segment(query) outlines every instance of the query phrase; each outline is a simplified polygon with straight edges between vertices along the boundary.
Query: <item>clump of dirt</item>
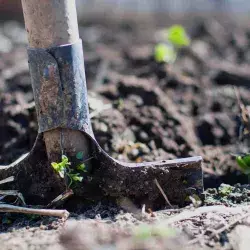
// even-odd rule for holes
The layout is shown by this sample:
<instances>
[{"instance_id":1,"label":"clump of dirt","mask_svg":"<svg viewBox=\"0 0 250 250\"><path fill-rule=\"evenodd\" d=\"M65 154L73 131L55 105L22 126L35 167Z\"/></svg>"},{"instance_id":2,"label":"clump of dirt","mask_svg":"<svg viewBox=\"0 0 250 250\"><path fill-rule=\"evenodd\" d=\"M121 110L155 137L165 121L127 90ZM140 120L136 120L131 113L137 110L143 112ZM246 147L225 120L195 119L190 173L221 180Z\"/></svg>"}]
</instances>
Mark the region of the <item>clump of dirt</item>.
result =
<instances>
[{"instance_id":1,"label":"clump of dirt","mask_svg":"<svg viewBox=\"0 0 250 250\"><path fill-rule=\"evenodd\" d=\"M250 186L248 185L242 185L238 184L233 186L227 185L229 184L221 184L219 188L218 189L212 188L207 189L205 192L205 196L206 196L205 200L205 204L208 205L213 205L217 204L218 205L235 206L240 204L243 205L249 205L250 203Z\"/></svg>"}]
</instances>

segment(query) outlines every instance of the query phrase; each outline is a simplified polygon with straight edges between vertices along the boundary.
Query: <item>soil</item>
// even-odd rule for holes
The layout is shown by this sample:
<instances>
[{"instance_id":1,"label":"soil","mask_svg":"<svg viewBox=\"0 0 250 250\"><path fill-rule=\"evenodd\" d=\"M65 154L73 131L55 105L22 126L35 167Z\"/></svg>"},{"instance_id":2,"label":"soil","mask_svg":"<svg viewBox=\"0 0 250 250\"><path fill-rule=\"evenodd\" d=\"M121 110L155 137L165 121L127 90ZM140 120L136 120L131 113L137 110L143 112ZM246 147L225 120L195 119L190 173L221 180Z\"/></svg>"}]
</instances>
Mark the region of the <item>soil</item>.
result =
<instances>
[{"instance_id":1,"label":"soil","mask_svg":"<svg viewBox=\"0 0 250 250\"><path fill-rule=\"evenodd\" d=\"M169 209L158 211L146 211L136 208L133 204L121 206L98 204L82 209L80 214L72 214L67 222L51 218L30 217L17 215L1 214L0 239L3 249L190 249L212 248L217 249L243 249L246 239L243 235L250 231L250 223L248 214L250 201L248 179L239 169L236 163L234 154L247 152L249 139L247 134L240 141L239 136L242 128L240 110L233 86L238 88L242 102L246 105L250 105L249 94L250 73L248 69L250 65L250 30L231 22L219 21L213 19L196 19L187 28L192 40L191 46L179 51L177 61L171 65L155 63L153 53L158 27L128 22L113 23L87 21L80 26L80 33L83 41L87 82L89 89L89 103L94 133L98 142L107 153L120 160L134 162L172 159L197 155L201 155L204 160L203 166L206 195L204 206L200 207L199 201L194 200L192 206L182 209ZM5 22L0 27L0 56L0 127L1 133L0 156L0 165L7 165L30 150L35 140L37 129L36 115L29 75L26 52L26 32L19 23ZM186 215L180 219L177 214ZM220 185L224 183L237 186Z\"/></svg>"}]
</instances>

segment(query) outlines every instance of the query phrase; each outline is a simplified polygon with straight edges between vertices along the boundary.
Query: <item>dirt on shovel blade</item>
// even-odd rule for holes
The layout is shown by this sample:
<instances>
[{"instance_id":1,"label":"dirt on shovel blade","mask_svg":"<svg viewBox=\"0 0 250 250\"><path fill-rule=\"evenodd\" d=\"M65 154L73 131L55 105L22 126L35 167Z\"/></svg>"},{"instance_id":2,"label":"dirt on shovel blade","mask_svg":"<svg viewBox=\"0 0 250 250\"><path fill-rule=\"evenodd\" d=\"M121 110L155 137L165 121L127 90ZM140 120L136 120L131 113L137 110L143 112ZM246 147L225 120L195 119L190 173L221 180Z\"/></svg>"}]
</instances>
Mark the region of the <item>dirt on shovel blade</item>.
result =
<instances>
[{"instance_id":1,"label":"dirt on shovel blade","mask_svg":"<svg viewBox=\"0 0 250 250\"><path fill-rule=\"evenodd\" d=\"M186 27L191 39L191 46L179 51L176 63L170 65L155 63L153 56L157 27L152 25L143 25L129 21L117 23L87 21L81 25L80 34L83 41L87 82L89 89L89 103L93 129L97 140L105 151L113 157L122 161L137 162L174 159L182 157L201 155L204 159L203 167L206 200L202 206L194 196L192 205L182 209L166 206L166 210L154 211L142 205L138 208L128 200L121 200L116 205L103 203L87 205L83 202L75 204L70 217L66 223L59 219L35 216L4 213L0 213L0 237L1 249L127 249L247 249L247 243L250 231L249 194L248 178L240 170L235 160L234 154L248 152L249 140L246 134L243 143L239 143L240 119L240 111L234 89L237 86L242 101L246 106L250 105L250 53L250 30L236 24L210 18L189 20ZM37 123L26 53L26 33L21 24L13 22L3 22L0 27L0 141L0 165L7 165L31 149L37 134Z\"/></svg>"}]
</instances>

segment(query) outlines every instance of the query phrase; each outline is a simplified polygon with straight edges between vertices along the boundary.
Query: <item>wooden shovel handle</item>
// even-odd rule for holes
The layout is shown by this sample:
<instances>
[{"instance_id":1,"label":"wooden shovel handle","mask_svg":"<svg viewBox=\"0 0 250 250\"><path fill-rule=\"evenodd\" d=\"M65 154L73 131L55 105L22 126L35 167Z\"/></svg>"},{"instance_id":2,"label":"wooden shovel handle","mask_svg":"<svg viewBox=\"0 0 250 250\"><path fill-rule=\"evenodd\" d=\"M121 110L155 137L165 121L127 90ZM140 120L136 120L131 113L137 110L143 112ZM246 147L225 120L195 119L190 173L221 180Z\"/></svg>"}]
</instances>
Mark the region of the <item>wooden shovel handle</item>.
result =
<instances>
[{"instance_id":1,"label":"wooden shovel handle","mask_svg":"<svg viewBox=\"0 0 250 250\"><path fill-rule=\"evenodd\" d=\"M28 35L29 47L34 48L48 48L77 42L79 39L79 35L75 2L75 0L22 0L22 4L26 30ZM81 132L68 129L57 128L50 131L44 132L44 139L45 141L47 154L50 161L56 161L60 160L63 147L63 151L68 157L73 156L79 151L83 151L84 158L90 158L89 146L89 142L85 135ZM63 140L61 139L63 134Z\"/></svg>"},{"instance_id":2,"label":"wooden shovel handle","mask_svg":"<svg viewBox=\"0 0 250 250\"><path fill-rule=\"evenodd\" d=\"M46 48L66 44L78 42L79 36L75 0L22 0L22 4L25 22L26 30L28 34L29 46L35 48Z\"/></svg>"}]
</instances>

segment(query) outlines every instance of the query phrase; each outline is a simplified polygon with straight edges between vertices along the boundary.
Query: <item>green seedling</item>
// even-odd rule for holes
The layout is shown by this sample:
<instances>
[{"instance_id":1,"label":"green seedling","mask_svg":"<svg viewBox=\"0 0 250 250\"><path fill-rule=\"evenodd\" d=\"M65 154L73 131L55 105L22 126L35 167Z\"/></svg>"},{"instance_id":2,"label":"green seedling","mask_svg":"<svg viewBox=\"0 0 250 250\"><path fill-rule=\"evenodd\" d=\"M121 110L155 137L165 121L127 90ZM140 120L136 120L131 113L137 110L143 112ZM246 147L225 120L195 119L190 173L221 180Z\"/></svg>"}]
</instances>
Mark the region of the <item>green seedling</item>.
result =
<instances>
[{"instance_id":1,"label":"green seedling","mask_svg":"<svg viewBox=\"0 0 250 250\"><path fill-rule=\"evenodd\" d=\"M167 29L164 29L162 33L162 42L157 44L155 47L154 52L154 57L156 62L161 63L174 63L177 57L178 51L180 48L185 47L190 45L190 39L187 34L184 27L180 25L174 25Z\"/></svg>"},{"instance_id":2,"label":"green seedling","mask_svg":"<svg viewBox=\"0 0 250 250\"><path fill-rule=\"evenodd\" d=\"M156 62L161 63L174 63L177 57L177 54L175 48L172 46L164 43L160 43L155 46L154 57Z\"/></svg>"},{"instance_id":3,"label":"green seedling","mask_svg":"<svg viewBox=\"0 0 250 250\"><path fill-rule=\"evenodd\" d=\"M70 181L69 182L68 187L71 187L73 183L80 182L82 182L83 178L84 177L80 176L80 173L75 173L70 169L69 173L67 175Z\"/></svg>"},{"instance_id":4,"label":"green seedling","mask_svg":"<svg viewBox=\"0 0 250 250\"><path fill-rule=\"evenodd\" d=\"M71 162L69 162L68 156L62 155L62 159L60 163L52 162L51 164L54 170L59 174L61 178L65 178L65 174L69 179L69 182L68 187L69 187L74 183L78 182L82 182L83 178L80 174L79 172L74 172L76 171L71 168L70 169ZM82 164L79 164L76 168L77 170L82 172L86 172L85 166L82 162ZM81 154L78 154L79 158Z\"/></svg>"},{"instance_id":5,"label":"green seedling","mask_svg":"<svg viewBox=\"0 0 250 250\"><path fill-rule=\"evenodd\" d=\"M86 167L84 163L80 163L82 164L77 165L77 167L76 167L78 171L87 172Z\"/></svg>"},{"instance_id":6,"label":"green seedling","mask_svg":"<svg viewBox=\"0 0 250 250\"><path fill-rule=\"evenodd\" d=\"M250 155L246 154L248 155L238 156L236 158L237 164L238 164L244 174L249 175L250 175Z\"/></svg>"},{"instance_id":7,"label":"green seedling","mask_svg":"<svg viewBox=\"0 0 250 250\"><path fill-rule=\"evenodd\" d=\"M222 196L227 196L232 193L232 192L234 188L231 186L227 184L221 184L221 185L218 189L218 193Z\"/></svg>"},{"instance_id":8,"label":"green seedling","mask_svg":"<svg viewBox=\"0 0 250 250\"><path fill-rule=\"evenodd\" d=\"M62 158L61 162L57 163L56 162L52 162L51 164L55 171L59 174L61 178L64 178L66 170L70 168L68 167L72 164L69 161L67 156L63 155L62 154Z\"/></svg>"},{"instance_id":9,"label":"green seedling","mask_svg":"<svg viewBox=\"0 0 250 250\"><path fill-rule=\"evenodd\" d=\"M166 35L167 41L171 43L174 46L178 48L183 48L181 47L189 46L190 44L190 40L188 36L184 27L180 25L173 25L173 26L166 30Z\"/></svg>"},{"instance_id":10,"label":"green seedling","mask_svg":"<svg viewBox=\"0 0 250 250\"><path fill-rule=\"evenodd\" d=\"M248 182L250 182L250 154L244 154L246 155L242 155L236 156L236 161L241 170L244 174L248 176Z\"/></svg>"}]
</instances>

